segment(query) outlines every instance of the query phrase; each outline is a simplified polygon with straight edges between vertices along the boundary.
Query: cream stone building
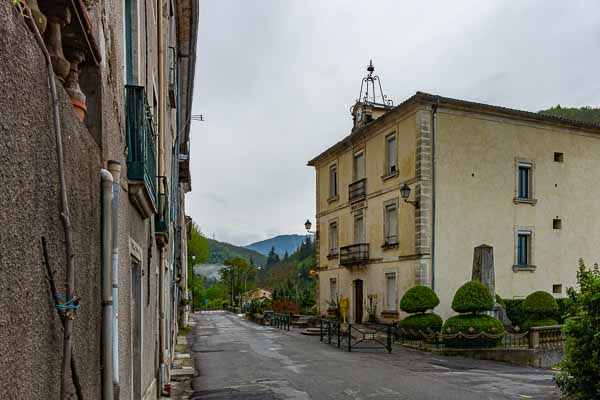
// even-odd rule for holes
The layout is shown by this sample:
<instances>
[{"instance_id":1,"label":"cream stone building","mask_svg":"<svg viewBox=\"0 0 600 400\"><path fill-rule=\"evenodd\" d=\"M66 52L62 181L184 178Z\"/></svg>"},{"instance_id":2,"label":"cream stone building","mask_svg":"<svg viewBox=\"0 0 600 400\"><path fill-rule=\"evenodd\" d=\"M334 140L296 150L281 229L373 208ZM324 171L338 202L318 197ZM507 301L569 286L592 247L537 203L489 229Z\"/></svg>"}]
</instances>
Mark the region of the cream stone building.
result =
<instances>
[{"instance_id":1,"label":"cream stone building","mask_svg":"<svg viewBox=\"0 0 600 400\"><path fill-rule=\"evenodd\" d=\"M307 163L316 168L318 264L318 302L321 313L327 309L329 300L344 296L350 299L349 321L366 320L366 299L370 293L378 296L378 318L385 320L402 319L398 302L406 290L417 284L430 285L442 301L435 311L445 319L452 315L451 302L456 290L471 277L474 247L484 244L494 247L496 293L505 298L521 298L537 290L544 290L564 298L567 288L575 284L578 258L590 263L597 262L600 244L600 126L546 115L454 99L419 92L399 105L393 107L383 94L371 65L359 99L351 110L354 122L351 134Z\"/></svg>"}]
</instances>

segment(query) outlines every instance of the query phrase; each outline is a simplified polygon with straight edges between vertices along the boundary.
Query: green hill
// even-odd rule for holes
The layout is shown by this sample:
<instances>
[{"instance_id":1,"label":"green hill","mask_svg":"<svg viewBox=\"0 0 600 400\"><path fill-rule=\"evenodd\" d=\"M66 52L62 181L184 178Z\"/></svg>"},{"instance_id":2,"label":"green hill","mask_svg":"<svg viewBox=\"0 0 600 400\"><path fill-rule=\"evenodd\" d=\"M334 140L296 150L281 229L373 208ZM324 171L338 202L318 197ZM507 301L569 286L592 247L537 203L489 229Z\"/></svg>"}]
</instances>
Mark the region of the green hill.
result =
<instances>
[{"instance_id":1,"label":"green hill","mask_svg":"<svg viewBox=\"0 0 600 400\"><path fill-rule=\"evenodd\" d=\"M208 252L209 254L207 263L216 264L222 264L226 259L240 257L252 262L258 266L264 266L267 258L263 255L253 250L223 242L207 238L209 247Z\"/></svg>"},{"instance_id":2,"label":"green hill","mask_svg":"<svg viewBox=\"0 0 600 400\"><path fill-rule=\"evenodd\" d=\"M557 106L544 110L539 111L539 113L549 115L558 116L563 118L597 124L600 124L600 108L585 107L577 108L562 107L558 104Z\"/></svg>"}]
</instances>

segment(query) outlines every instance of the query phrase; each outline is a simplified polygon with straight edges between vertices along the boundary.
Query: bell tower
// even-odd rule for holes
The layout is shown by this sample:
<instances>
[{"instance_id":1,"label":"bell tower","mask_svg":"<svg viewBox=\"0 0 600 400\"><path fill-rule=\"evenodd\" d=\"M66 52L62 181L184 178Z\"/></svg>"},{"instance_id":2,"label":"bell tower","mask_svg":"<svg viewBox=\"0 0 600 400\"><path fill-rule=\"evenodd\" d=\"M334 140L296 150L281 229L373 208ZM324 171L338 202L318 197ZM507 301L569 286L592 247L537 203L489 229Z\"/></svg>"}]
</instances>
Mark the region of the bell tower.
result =
<instances>
[{"instance_id":1,"label":"bell tower","mask_svg":"<svg viewBox=\"0 0 600 400\"><path fill-rule=\"evenodd\" d=\"M373 74L375 70L371 59L367 69L368 75L362 78L360 93L358 98L355 103L351 108L351 114L353 118L353 130L366 125L392 109L393 105L393 101L386 96L383 92L379 76Z\"/></svg>"}]
</instances>

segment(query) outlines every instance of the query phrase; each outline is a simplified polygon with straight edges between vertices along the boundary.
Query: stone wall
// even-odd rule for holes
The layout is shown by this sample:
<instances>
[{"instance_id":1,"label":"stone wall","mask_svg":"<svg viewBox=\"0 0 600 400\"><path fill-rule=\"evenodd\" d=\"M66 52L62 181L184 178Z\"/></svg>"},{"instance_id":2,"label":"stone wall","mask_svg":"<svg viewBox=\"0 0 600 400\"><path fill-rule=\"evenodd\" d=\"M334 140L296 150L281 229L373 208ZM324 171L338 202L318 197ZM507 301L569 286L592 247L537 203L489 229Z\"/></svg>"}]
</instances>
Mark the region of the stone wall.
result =
<instances>
[{"instance_id":1,"label":"stone wall","mask_svg":"<svg viewBox=\"0 0 600 400\"><path fill-rule=\"evenodd\" d=\"M64 233L59 216L59 199L56 150L47 72L43 55L22 18L9 2L0 2L0 80L3 86L0 101L0 181L3 187L0 193L0 276L0 304L3 310L0 314L0 381L5 382L2 397L9 399L55 399L59 397L62 353L62 327L53 305L42 257L40 238L46 236L49 247L49 255L59 290L63 291L65 279ZM83 124L76 118L63 87L59 83L58 88L70 211L74 232L76 294L81 297L81 308L77 312L74 327L74 353L85 397L89 399L100 399L100 334L101 330L100 289L100 151Z\"/></svg>"}]
</instances>

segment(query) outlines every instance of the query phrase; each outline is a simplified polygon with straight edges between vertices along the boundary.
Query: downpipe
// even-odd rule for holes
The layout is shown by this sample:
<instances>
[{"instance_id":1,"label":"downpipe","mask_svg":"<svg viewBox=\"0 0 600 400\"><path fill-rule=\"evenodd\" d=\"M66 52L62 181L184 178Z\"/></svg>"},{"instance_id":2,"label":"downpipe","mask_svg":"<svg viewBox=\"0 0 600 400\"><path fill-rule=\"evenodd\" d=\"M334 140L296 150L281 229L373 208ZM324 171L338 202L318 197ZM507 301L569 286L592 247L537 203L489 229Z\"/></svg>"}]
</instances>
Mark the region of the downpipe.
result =
<instances>
[{"instance_id":1,"label":"downpipe","mask_svg":"<svg viewBox=\"0 0 600 400\"><path fill-rule=\"evenodd\" d=\"M102 308L103 312L102 327L103 366L102 371L102 400L113 400L113 386L112 382L113 358L112 352L113 314L111 272L111 221L113 193L113 178L110 172L105 169L101 169L101 182L102 216L101 224L102 256L101 268L102 284Z\"/></svg>"},{"instance_id":2,"label":"downpipe","mask_svg":"<svg viewBox=\"0 0 600 400\"><path fill-rule=\"evenodd\" d=\"M120 399L119 358L119 326L118 322L119 300L118 280L119 274L119 223L120 201L120 180L121 166L119 162L111 159L108 163L108 169L113 177L112 194L113 192L112 205L112 248L111 271L113 310L112 317L112 352L113 372L112 383L113 381L114 397Z\"/></svg>"}]
</instances>

